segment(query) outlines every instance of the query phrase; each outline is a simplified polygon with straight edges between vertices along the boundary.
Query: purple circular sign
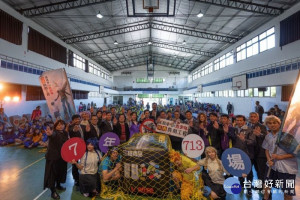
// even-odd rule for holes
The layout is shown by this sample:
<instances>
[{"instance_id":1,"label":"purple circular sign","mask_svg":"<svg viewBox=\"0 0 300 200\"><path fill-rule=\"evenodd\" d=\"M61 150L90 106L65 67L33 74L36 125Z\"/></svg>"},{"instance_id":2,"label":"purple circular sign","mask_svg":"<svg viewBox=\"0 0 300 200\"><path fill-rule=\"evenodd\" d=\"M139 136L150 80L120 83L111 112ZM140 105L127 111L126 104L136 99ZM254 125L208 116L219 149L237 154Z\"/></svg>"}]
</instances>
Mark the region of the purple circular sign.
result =
<instances>
[{"instance_id":1,"label":"purple circular sign","mask_svg":"<svg viewBox=\"0 0 300 200\"><path fill-rule=\"evenodd\" d=\"M99 147L101 151L101 152L106 153L108 151L109 147L114 146L118 146L120 144L120 140L117 134L112 132L108 132L101 136L100 140L99 141Z\"/></svg>"}]
</instances>

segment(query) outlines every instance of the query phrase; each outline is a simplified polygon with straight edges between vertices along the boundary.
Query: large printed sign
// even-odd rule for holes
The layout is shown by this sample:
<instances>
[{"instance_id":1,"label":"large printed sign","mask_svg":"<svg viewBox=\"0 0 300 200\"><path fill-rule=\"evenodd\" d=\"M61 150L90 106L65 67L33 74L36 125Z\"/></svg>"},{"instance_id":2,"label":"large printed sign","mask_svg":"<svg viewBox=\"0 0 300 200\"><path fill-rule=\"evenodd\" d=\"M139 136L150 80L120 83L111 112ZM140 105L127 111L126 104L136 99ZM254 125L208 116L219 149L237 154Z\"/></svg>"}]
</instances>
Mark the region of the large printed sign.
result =
<instances>
[{"instance_id":1,"label":"large printed sign","mask_svg":"<svg viewBox=\"0 0 300 200\"><path fill-rule=\"evenodd\" d=\"M100 140L99 141L99 147L101 151L101 152L106 153L109 149L110 147L117 146L120 144L120 140L118 135L117 134L112 132L108 132L101 136Z\"/></svg>"},{"instance_id":2,"label":"large printed sign","mask_svg":"<svg viewBox=\"0 0 300 200\"><path fill-rule=\"evenodd\" d=\"M67 76L67 75L64 69L58 69L56 70L52 70L44 72L39 78L41 86L43 90L44 95L46 99L50 114L56 118L58 118L62 119L66 121L70 121L72 116L76 112L73 98L72 93Z\"/></svg>"},{"instance_id":3,"label":"large printed sign","mask_svg":"<svg viewBox=\"0 0 300 200\"><path fill-rule=\"evenodd\" d=\"M286 115L283 121L282 131L281 132L282 134L278 136L280 140L279 143L280 148L284 149L287 153L291 153L296 155L299 153L300 147L299 143L300 141L300 88L300 72L299 72L297 80L295 84L293 94L292 92L292 97L289 104Z\"/></svg>"},{"instance_id":4,"label":"large printed sign","mask_svg":"<svg viewBox=\"0 0 300 200\"><path fill-rule=\"evenodd\" d=\"M147 119L143 121L140 126L140 133L151 133L155 132L156 127L155 123L153 119Z\"/></svg>"},{"instance_id":5,"label":"large printed sign","mask_svg":"<svg viewBox=\"0 0 300 200\"><path fill-rule=\"evenodd\" d=\"M177 122L169 121L171 120L160 119L158 123L157 124L156 131L162 133L163 133L174 136L178 137L183 138L188 134L189 125Z\"/></svg>"},{"instance_id":6,"label":"large printed sign","mask_svg":"<svg viewBox=\"0 0 300 200\"><path fill-rule=\"evenodd\" d=\"M183 139L182 144L182 150L184 154L191 158L197 158L202 155L203 151L204 153L205 145L203 140L199 135L193 134L189 134Z\"/></svg>"},{"instance_id":7,"label":"large printed sign","mask_svg":"<svg viewBox=\"0 0 300 200\"><path fill-rule=\"evenodd\" d=\"M239 149L235 148L229 148L224 151L222 155L222 163L224 167L231 175L235 176L242 177L242 174L249 174L249 173L251 170L251 165L252 167L251 161L248 155L243 151Z\"/></svg>"},{"instance_id":8,"label":"large printed sign","mask_svg":"<svg viewBox=\"0 0 300 200\"><path fill-rule=\"evenodd\" d=\"M67 162L71 162L73 159L77 161L77 160L81 159L84 154L86 151L86 146L85 142L81 138L75 137L66 141L63 145L61 149L61 155L64 161L65 160Z\"/></svg>"}]
</instances>

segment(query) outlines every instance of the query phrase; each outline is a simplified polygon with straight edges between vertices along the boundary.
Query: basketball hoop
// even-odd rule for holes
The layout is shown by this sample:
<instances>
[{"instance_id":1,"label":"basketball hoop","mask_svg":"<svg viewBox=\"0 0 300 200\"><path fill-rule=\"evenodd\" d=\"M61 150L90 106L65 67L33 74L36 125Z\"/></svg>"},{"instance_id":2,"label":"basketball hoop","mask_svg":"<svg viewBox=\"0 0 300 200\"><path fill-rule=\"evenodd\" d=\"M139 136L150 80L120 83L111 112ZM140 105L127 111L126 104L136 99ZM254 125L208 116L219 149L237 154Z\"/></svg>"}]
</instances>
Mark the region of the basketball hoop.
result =
<instances>
[{"instance_id":1,"label":"basketball hoop","mask_svg":"<svg viewBox=\"0 0 300 200\"><path fill-rule=\"evenodd\" d=\"M150 13L153 13L154 9L159 9L159 0L143 0L143 9L148 9L149 14Z\"/></svg>"}]
</instances>

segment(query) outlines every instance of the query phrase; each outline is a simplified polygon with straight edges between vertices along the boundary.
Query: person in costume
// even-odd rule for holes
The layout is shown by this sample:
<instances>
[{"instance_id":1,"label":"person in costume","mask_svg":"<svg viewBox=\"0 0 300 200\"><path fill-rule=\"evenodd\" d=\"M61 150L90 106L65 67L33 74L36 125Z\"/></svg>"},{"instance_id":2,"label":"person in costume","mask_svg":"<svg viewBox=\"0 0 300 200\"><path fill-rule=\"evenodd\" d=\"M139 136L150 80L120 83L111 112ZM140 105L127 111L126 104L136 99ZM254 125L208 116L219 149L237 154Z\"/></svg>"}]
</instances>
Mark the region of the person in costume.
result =
<instances>
[{"instance_id":1,"label":"person in costume","mask_svg":"<svg viewBox=\"0 0 300 200\"><path fill-rule=\"evenodd\" d=\"M46 132L46 133L49 139L48 149L47 152L45 156L46 160L44 180L44 189L48 187L51 191L51 197L54 199L60 199L60 197L56 190L65 190L65 188L61 186L61 183L65 183L67 174L67 163L62 159L61 154L61 149L63 144L68 140L68 135L66 131L65 133L65 122L62 120L58 120L54 125L54 130L53 130L48 126L47 125Z\"/></svg>"},{"instance_id":2,"label":"person in costume","mask_svg":"<svg viewBox=\"0 0 300 200\"><path fill-rule=\"evenodd\" d=\"M194 187L197 185L196 182L194 174L188 173L185 172L185 170L195 165L196 164L192 160L176 151L172 150L170 153L170 162L174 164L174 169L175 169L172 173L172 177L175 184L176 188L180 190L180 194L181 200L190 200L194 198L192 197L196 197L196 199L206 199L204 195L209 195L205 194L200 190L203 186L203 182L201 176L199 176L199 187Z\"/></svg>"},{"instance_id":3,"label":"person in costume","mask_svg":"<svg viewBox=\"0 0 300 200\"><path fill-rule=\"evenodd\" d=\"M113 147L112 149L108 151L107 155L102 162L100 167L101 173L102 171L101 175L104 182L109 183L115 182L117 180L121 177L120 171L121 169L120 156L118 152L118 148L117 147Z\"/></svg>"},{"instance_id":4,"label":"person in costume","mask_svg":"<svg viewBox=\"0 0 300 200\"><path fill-rule=\"evenodd\" d=\"M98 171L98 166L101 161L102 157L101 153L97 148L97 139L93 139L91 138L87 140L87 148L86 152L80 160L80 163L78 163L73 159L71 163L73 164L80 170L79 181L80 192L86 197L91 196L96 196L99 194L100 190L100 181Z\"/></svg>"},{"instance_id":5,"label":"person in costume","mask_svg":"<svg viewBox=\"0 0 300 200\"><path fill-rule=\"evenodd\" d=\"M226 194L226 193L223 187L224 181L225 181L224 174L225 173L229 175L229 173L225 170L221 160L219 159L217 155L217 151L214 147L210 146L205 148L205 153L206 157L197 162L197 165L194 166L186 169L185 172L189 174L190 173L194 171L200 170L200 166L204 166L204 170L202 176L205 185L211 188L211 192L210 194L213 199L220 199L225 200ZM208 170L208 173L204 172Z\"/></svg>"}]
</instances>

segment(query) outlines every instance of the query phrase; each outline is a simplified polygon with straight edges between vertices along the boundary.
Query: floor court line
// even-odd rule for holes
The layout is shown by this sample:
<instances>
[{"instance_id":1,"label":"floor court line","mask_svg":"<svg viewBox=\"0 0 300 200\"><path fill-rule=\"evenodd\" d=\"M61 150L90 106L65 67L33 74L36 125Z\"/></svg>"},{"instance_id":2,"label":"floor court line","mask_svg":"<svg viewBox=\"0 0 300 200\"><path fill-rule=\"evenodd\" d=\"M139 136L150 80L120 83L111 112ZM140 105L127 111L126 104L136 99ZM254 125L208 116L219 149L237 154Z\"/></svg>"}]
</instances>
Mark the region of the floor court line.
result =
<instances>
[{"instance_id":1,"label":"floor court line","mask_svg":"<svg viewBox=\"0 0 300 200\"><path fill-rule=\"evenodd\" d=\"M39 159L25 167L16 172L17 175L15 176L19 176L21 173L23 171L37 163L45 158L46 157L43 157Z\"/></svg>"},{"instance_id":2,"label":"floor court line","mask_svg":"<svg viewBox=\"0 0 300 200\"><path fill-rule=\"evenodd\" d=\"M37 200L39 198L47 191L48 191L48 187L47 189L43 190L40 194L33 199L33 200ZM66 171L68 172L73 168L71 167Z\"/></svg>"}]
</instances>

